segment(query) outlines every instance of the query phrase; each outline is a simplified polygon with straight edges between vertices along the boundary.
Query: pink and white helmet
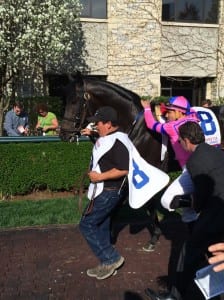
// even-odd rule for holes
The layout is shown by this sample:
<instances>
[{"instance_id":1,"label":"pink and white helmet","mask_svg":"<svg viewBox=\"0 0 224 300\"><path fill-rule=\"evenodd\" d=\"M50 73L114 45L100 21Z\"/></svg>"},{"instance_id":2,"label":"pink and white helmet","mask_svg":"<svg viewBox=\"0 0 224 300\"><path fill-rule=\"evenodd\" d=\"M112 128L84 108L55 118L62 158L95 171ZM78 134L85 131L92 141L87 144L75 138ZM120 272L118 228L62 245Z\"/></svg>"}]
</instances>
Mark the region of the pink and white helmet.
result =
<instances>
[{"instance_id":1,"label":"pink and white helmet","mask_svg":"<svg viewBox=\"0 0 224 300\"><path fill-rule=\"evenodd\" d=\"M181 112L187 114L190 112L190 104L188 100L183 96L174 96L176 97L171 97L168 104L166 104L166 109L171 110L176 110Z\"/></svg>"}]
</instances>

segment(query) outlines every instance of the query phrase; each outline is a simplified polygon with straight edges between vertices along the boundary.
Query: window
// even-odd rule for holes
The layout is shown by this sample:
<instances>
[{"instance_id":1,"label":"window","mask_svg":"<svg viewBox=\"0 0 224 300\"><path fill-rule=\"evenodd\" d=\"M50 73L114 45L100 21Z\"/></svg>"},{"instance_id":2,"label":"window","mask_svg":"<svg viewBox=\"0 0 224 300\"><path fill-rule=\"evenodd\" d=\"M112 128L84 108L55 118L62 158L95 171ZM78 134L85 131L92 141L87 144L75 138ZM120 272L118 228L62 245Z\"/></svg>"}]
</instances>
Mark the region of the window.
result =
<instances>
[{"instance_id":1,"label":"window","mask_svg":"<svg viewBox=\"0 0 224 300\"><path fill-rule=\"evenodd\" d=\"M217 24L218 22L219 0L163 0L162 11L162 20L165 21L188 22Z\"/></svg>"},{"instance_id":2,"label":"window","mask_svg":"<svg viewBox=\"0 0 224 300\"><path fill-rule=\"evenodd\" d=\"M81 13L81 17L92 18L96 18L103 19L107 18L107 1L105 0L80 0L81 5L82 3L83 9Z\"/></svg>"},{"instance_id":3,"label":"window","mask_svg":"<svg viewBox=\"0 0 224 300\"><path fill-rule=\"evenodd\" d=\"M209 78L200 78L202 79L191 77L160 77L161 89L161 96L166 96L170 97L173 96L182 95L188 99L190 101L191 105L198 106L201 101L206 98L206 86L208 81L209 83Z\"/></svg>"}]
</instances>

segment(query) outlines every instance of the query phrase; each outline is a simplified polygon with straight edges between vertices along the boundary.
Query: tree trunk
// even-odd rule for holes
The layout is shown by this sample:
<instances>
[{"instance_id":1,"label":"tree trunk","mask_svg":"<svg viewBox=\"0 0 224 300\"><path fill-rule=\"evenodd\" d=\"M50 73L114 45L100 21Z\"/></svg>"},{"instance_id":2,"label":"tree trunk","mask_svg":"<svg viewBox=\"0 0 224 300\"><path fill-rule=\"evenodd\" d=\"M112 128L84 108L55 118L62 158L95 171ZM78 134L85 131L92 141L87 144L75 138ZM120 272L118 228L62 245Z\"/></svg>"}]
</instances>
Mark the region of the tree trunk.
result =
<instances>
[{"instance_id":1,"label":"tree trunk","mask_svg":"<svg viewBox=\"0 0 224 300\"><path fill-rule=\"evenodd\" d=\"M0 136L4 135L3 134L3 123L4 119L3 121L4 117L4 113L3 104L3 100L1 97L0 102Z\"/></svg>"},{"instance_id":2,"label":"tree trunk","mask_svg":"<svg viewBox=\"0 0 224 300\"><path fill-rule=\"evenodd\" d=\"M5 112L8 108L10 103L10 100L12 93L13 95L11 87L10 89L10 84L12 84L12 81L13 77L12 72L7 72L7 66L5 66L0 69L0 75L1 73L0 80L0 85L1 83L0 90L0 136L4 135L3 134L3 125Z\"/></svg>"}]
</instances>

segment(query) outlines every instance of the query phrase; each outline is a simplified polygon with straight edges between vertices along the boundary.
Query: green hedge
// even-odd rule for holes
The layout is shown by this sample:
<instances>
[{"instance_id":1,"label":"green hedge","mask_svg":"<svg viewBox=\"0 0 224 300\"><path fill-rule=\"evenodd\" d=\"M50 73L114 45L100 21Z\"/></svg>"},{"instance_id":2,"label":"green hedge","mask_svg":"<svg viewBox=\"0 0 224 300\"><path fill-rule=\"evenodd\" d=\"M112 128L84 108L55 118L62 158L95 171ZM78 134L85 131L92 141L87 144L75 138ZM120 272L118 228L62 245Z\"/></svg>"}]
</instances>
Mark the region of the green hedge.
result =
<instances>
[{"instance_id":1,"label":"green hedge","mask_svg":"<svg viewBox=\"0 0 224 300\"><path fill-rule=\"evenodd\" d=\"M56 142L54 143L25 143L18 144L14 143L4 144L0 145L1 152L0 171L0 192L2 197L6 195L12 195L27 194L34 191L39 190L62 191L66 190L68 191L73 189L74 185L78 185L83 174L88 168L92 147L92 143L88 142L82 142L78 144L74 143Z\"/></svg>"},{"instance_id":2,"label":"green hedge","mask_svg":"<svg viewBox=\"0 0 224 300\"><path fill-rule=\"evenodd\" d=\"M0 144L1 157L0 164L0 199L6 196L17 195L23 195L28 194L34 191L43 190L56 191L70 191L74 189L74 187L78 189L84 174L87 171L93 145L91 142L85 141L86 142L74 143L56 142L46 143L18 143ZM172 182L180 173L180 172L169 173ZM84 182L86 188L89 182L87 176Z\"/></svg>"}]
</instances>

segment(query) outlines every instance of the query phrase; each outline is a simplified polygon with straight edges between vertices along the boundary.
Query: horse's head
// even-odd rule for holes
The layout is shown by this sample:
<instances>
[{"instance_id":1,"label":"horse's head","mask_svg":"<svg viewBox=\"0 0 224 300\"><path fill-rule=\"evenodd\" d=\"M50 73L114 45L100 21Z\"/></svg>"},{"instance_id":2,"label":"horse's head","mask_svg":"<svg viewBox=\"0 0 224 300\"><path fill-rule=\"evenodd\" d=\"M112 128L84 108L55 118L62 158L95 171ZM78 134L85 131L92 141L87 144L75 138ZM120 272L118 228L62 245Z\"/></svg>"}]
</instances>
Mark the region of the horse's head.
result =
<instances>
[{"instance_id":1,"label":"horse's head","mask_svg":"<svg viewBox=\"0 0 224 300\"><path fill-rule=\"evenodd\" d=\"M139 96L115 84L103 80L81 77L77 77L74 81L69 84L67 88L66 104L64 116L61 126L60 135L61 139L65 141L71 141L75 140L76 136L80 136L80 130L88 125L87 118L93 115L99 107L109 105L115 108L118 112L120 126L126 131L131 125L136 115L141 108L136 106L135 102L140 105Z\"/></svg>"},{"instance_id":2,"label":"horse's head","mask_svg":"<svg viewBox=\"0 0 224 300\"><path fill-rule=\"evenodd\" d=\"M86 118L89 114L88 109L89 111L89 105L88 103L90 99L90 95L84 91L83 84L82 80L78 79L79 80L75 80L68 85L66 89L66 102L65 111L61 126L60 134L60 138L64 141L73 141L78 136L80 136L80 132L82 128L86 126L87 122L86 123Z\"/></svg>"}]
</instances>

